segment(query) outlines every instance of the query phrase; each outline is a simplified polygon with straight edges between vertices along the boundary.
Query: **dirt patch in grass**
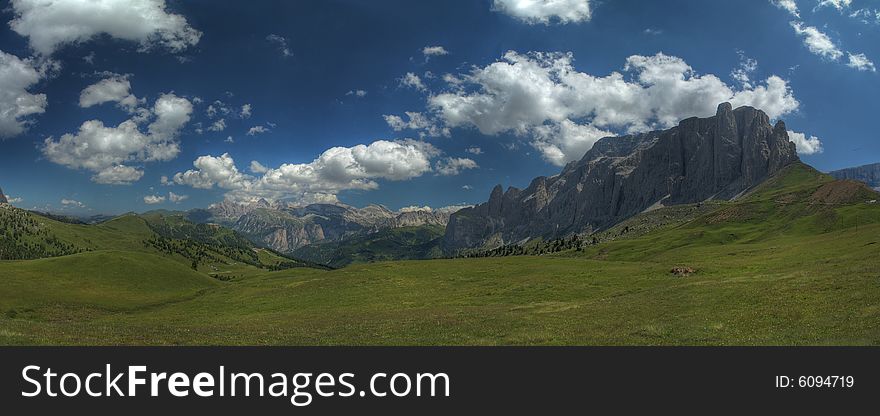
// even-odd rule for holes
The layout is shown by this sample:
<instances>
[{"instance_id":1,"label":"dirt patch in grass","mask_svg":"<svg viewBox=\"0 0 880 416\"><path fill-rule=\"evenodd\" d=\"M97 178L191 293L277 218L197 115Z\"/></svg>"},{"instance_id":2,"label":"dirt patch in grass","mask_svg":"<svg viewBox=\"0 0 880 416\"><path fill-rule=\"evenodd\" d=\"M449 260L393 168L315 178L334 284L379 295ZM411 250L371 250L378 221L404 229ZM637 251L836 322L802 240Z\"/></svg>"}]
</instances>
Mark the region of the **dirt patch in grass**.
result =
<instances>
[{"instance_id":1,"label":"dirt patch in grass","mask_svg":"<svg viewBox=\"0 0 880 416\"><path fill-rule=\"evenodd\" d=\"M860 182L848 180L842 180L840 181L834 181L821 186L810 196L809 201L812 204L831 204L835 205L844 204L849 204L862 202L877 194L864 184Z\"/></svg>"}]
</instances>

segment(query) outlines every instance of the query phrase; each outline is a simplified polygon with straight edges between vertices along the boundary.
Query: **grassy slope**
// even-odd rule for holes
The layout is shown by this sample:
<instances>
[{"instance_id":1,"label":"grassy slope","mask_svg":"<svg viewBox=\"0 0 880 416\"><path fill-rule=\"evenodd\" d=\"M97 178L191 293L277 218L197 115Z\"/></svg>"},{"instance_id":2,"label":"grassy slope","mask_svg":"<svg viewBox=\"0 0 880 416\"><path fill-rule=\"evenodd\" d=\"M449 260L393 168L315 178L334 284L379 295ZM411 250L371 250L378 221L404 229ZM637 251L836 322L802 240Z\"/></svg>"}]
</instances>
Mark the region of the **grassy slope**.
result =
<instances>
[{"instance_id":1,"label":"grassy slope","mask_svg":"<svg viewBox=\"0 0 880 416\"><path fill-rule=\"evenodd\" d=\"M36 289L12 307L34 309L30 314L0 317L0 343L123 344L632 344L644 345L687 344L880 344L880 205L864 202L877 194L831 180L800 164L742 201L723 204L718 209L686 222L665 222L649 233L620 238L577 252L550 256L396 262L359 265L329 272L307 269L265 273L205 290L192 299L155 305L133 302L94 312L89 309L101 304L101 291L77 299L53 298L49 312L34 306L47 303ZM688 277L673 277L668 271L679 264L695 268L697 273ZM45 275L38 286L47 291L58 283ZM3 302L18 291L2 293ZM32 262L21 262L25 270Z\"/></svg>"},{"instance_id":2,"label":"grassy slope","mask_svg":"<svg viewBox=\"0 0 880 416\"><path fill-rule=\"evenodd\" d=\"M338 268L352 264L407 259L426 259L439 257L443 254L440 245L445 229L439 226L422 226L385 229L373 234L357 237L340 242L314 244L300 248L293 253L295 257L304 259Z\"/></svg>"}]
</instances>

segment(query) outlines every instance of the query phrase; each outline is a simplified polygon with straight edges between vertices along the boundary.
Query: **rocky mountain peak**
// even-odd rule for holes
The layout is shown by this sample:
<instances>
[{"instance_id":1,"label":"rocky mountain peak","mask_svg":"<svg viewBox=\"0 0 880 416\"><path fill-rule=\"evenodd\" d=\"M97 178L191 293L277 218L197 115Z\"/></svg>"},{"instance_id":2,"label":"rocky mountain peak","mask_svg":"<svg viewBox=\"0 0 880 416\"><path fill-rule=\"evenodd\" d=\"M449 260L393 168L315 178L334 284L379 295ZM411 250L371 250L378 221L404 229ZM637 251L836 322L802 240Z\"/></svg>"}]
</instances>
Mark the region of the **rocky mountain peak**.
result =
<instances>
[{"instance_id":1,"label":"rocky mountain peak","mask_svg":"<svg viewBox=\"0 0 880 416\"><path fill-rule=\"evenodd\" d=\"M8 201L2 190L2 188L0 188L0 204L7 204L8 202Z\"/></svg>"},{"instance_id":2,"label":"rocky mountain peak","mask_svg":"<svg viewBox=\"0 0 880 416\"><path fill-rule=\"evenodd\" d=\"M579 161L568 164L559 176L536 178L523 192L513 188L504 194L500 186L493 189L488 202L472 208L464 209L451 216L445 238L448 249L483 246L489 242L507 244L535 237L552 238L574 233L589 233L609 227L658 203L668 205L692 203L712 199L734 199L786 166L798 160L794 144L790 142L783 122L771 127L769 118L763 111L747 106L734 109L729 102L718 105L716 115L708 118L688 118L669 130L600 139Z\"/></svg>"}]
</instances>

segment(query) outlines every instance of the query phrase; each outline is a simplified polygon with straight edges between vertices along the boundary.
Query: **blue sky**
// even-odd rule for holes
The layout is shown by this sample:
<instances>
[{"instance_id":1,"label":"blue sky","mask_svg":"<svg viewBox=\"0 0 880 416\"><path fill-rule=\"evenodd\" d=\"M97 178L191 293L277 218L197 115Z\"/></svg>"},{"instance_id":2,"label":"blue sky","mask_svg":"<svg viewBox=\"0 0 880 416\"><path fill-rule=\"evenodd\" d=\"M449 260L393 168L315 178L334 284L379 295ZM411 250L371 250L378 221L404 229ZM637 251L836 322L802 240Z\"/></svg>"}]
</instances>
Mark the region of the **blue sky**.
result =
<instances>
[{"instance_id":1,"label":"blue sky","mask_svg":"<svg viewBox=\"0 0 880 416\"><path fill-rule=\"evenodd\" d=\"M443 206L484 201L495 184L525 187L534 176L556 174L564 163L578 158L600 136L667 127L682 117L711 115L719 100L762 107L797 135L802 159L823 171L880 161L880 147L875 126L880 85L873 61L880 58L880 2L863 0L713 1L558 0L561 9L541 0L353 1L220 1L104 0L100 13L88 9L86 0L57 0L42 8L33 0L13 0L0 15L9 24L0 30L0 101L0 187L22 207L83 214L203 207L227 198L244 201L261 197L307 202L336 200L359 207L374 202L394 209L414 205ZM134 4L154 13L140 15Z\"/></svg>"}]
</instances>

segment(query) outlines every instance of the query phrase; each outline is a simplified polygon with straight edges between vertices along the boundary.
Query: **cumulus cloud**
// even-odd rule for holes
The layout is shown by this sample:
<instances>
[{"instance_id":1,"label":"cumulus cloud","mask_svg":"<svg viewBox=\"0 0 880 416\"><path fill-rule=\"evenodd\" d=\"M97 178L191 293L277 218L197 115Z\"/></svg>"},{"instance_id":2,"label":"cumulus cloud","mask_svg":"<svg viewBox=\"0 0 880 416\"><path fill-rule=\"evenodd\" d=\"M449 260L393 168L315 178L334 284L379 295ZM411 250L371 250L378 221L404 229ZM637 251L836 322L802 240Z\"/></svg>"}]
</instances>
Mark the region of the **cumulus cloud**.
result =
<instances>
[{"instance_id":1,"label":"cumulus cloud","mask_svg":"<svg viewBox=\"0 0 880 416\"><path fill-rule=\"evenodd\" d=\"M143 177L144 173L142 170L133 167L122 165L115 165L101 170L91 178L93 181L100 184L113 185L127 185L137 181Z\"/></svg>"},{"instance_id":2,"label":"cumulus cloud","mask_svg":"<svg viewBox=\"0 0 880 416\"><path fill-rule=\"evenodd\" d=\"M428 89L419 76L409 71L400 81L401 85L407 87L415 89L419 91L425 91Z\"/></svg>"},{"instance_id":3,"label":"cumulus cloud","mask_svg":"<svg viewBox=\"0 0 880 416\"><path fill-rule=\"evenodd\" d=\"M73 169L84 169L94 172L93 181L104 184L127 184L139 180L143 175L143 171L128 165L132 163L140 163L173 160L179 153L178 133L189 120L192 112L192 105L187 99L171 94L163 94L156 101L149 115L153 120L143 132L137 117L124 121L115 127L107 126L100 120L91 120L83 123L78 132L65 134L56 140L52 136L44 140L42 152L46 158L54 163Z\"/></svg>"},{"instance_id":4,"label":"cumulus cloud","mask_svg":"<svg viewBox=\"0 0 880 416\"><path fill-rule=\"evenodd\" d=\"M292 198L302 201L323 201L334 200L337 193L344 190L370 190L378 188L377 180L403 181L417 177L433 170L431 160L441 153L429 143L409 139L394 141L379 140L367 145L359 145L351 147L335 147L327 150L310 163L284 164L276 168L267 168L261 164L252 162L250 167L255 176L240 172L230 154L198 157L194 163L194 169L178 173L172 178L175 183L202 189L210 189L216 186L229 191L227 197L238 200L252 200L260 197L273 199Z\"/></svg>"},{"instance_id":5,"label":"cumulus cloud","mask_svg":"<svg viewBox=\"0 0 880 416\"><path fill-rule=\"evenodd\" d=\"M831 39L824 33L812 26L805 26L800 22L791 22L790 24L796 34L803 37L804 43L812 53L827 59L836 60L843 56L843 53Z\"/></svg>"},{"instance_id":6,"label":"cumulus cloud","mask_svg":"<svg viewBox=\"0 0 880 416\"><path fill-rule=\"evenodd\" d=\"M792 131L788 131L789 138L796 146L797 152L802 155L811 155L823 152L823 146L821 140L815 136L808 136L805 134Z\"/></svg>"},{"instance_id":7,"label":"cumulus cloud","mask_svg":"<svg viewBox=\"0 0 880 416\"><path fill-rule=\"evenodd\" d=\"M166 201L166 197L165 196L153 195L148 195L143 198L145 204L152 205L164 203Z\"/></svg>"},{"instance_id":8,"label":"cumulus cloud","mask_svg":"<svg viewBox=\"0 0 880 416\"><path fill-rule=\"evenodd\" d=\"M510 51L501 60L456 77L458 81L446 91L428 96L428 110L447 127L473 127L487 135L510 133L532 139L532 143L550 163L561 164L581 158L596 140L615 131L635 132L674 126L685 117L714 115L718 103L730 102L735 106L750 105L764 110L772 119L794 111L800 106L787 82L778 76L771 76L762 82L736 88L728 85L713 74L698 75L683 59L659 53L652 56L633 55L627 59L624 70L630 77L616 71L606 76L596 76L575 70L572 54L540 53L522 54Z\"/></svg>"},{"instance_id":9,"label":"cumulus cloud","mask_svg":"<svg viewBox=\"0 0 880 416\"><path fill-rule=\"evenodd\" d=\"M481 155L483 152L481 148L479 147L471 147L465 150L468 151L466 152L476 155Z\"/></svg>"},{"instance_id":10,"label":"cumulus cloud","mask_svg":"<svg viewBox=\"0 0 880 416\"><path fill-rule=\"evenodd\" d=\"M131 88L130 82L127 76L113 74L113 75L83 89L80 95L79 104L80 108L87 108L109 102L115 102L121 107L131 111L135 109L141 102L137 97L130 92Z\"/></svg>"},{"instance_id":11,"label":"cumulus cloud","mask_svg":"<svg viewBox=\"0 0 880 416\"><path fill-rule=\"evenodd\" d=\"M12 0L12 7L15 17L9 24L13 31L27 38L32 49L43 55L48 56L64 45L85 42L101 34L106 34L112 37L140 43L142 51L158 46L177 52L198 43L201 33L189 25L184 17L166 11L166 0Z\"/></svg>"},{"instance_id":12,"label":"cumulus cloud","mask_svg":"<svg viewBox=\"0 0 880 416\"><path fill-rule=\"evenodd\" d=\"M874 63L863 53L857 54L848 53L849 62L846 64L850 67L856 69L860 71L867 71L876 72L876 68Z\"/></svg>"},{"instance_id":13,"label":"cumulus cloud","mask_svg":"<svg viewBox=\"0 0 880 416\"><path fill-rule=\"evenodd\" d=\"M14 55L5 53L0 49L0 139L14 137L24 132L28 124L28 116L44 113L47 106L47 98L45 94L33 94L28 91L43 78L45 74L44 70L40 68L30 59L21 59Z\"/></svg>"},{"instance_id":14,"label":"cumulus cloud","mask_svg":"<svg viewBox=\"0 0 880 416\"><path fill-rule=\"evenodd\" d=\"M560 166L564 165L568 162L585 154L600 138L615 136L612 132L606 131L591 125L580 125L566 119L558 123L538 126L534 129L532 146L539 150L547 162Z\"/></svg>"},{"instance_id":15,"label":"cumulus cloud","mask_svg":"<svg viewBox=\"0 0 880 416\"><path fill-rule=\"evenodd\" d=\"M492 10L506 14L529 24L541 24L548 25L554 22L558 22L562 24L575 23L589 21L592 15L590 0L494 0Z\"/></svg>"},{"instance_id":16,"label":"cumulus cloud","mask_svg":"<svg viewBox=\"0 0 880 416\"><path fill-rule=\"evenodd\" d=\"M239 172L235 165L234 160L227 152L218 157L208 156L201 156L194 161L193 165L196 169L180 173L174 174L173 181L178 184L187 185L195 188L202 189L212 189L215 185L225 189L236 189L243 188L251 178Z\"/></svg>"},{"instance_id":17,"label":"cumulus cloud","mask_svg":"<svg viewBox=\"0 0 880 416\"><path fill-rule=\"evenodd\" d=\"M225 130L227 126L226 123L225 119L219 119L213 123L208 128L209 131L217 132L221 132Z\"/></svg>"},{"instance_id":18,"label":"cumulus cloud","mask_svg":"<svg viewBox=\"0 0 880 416\"><path fill-rule=\"evenodd\" d=\"M241 108L240 115L239 113L240 118L245 119L250 118L252 114L252 105L250 104L244 104Z\"/></svg>"},{"instance_id":19,"label":"cumulus cloud","mask_svg":"<svg viewBox=\"0 0 880 416\"><path fill-rule=\"evenodd\" d=\"M173 192L169 192L168 196L168 200L171 202L176 204L188 199L190 197L187 195L180 195L176 194Z\"/></svg>"},{"instance_id":20,"label":"cumulus cloud","mask_svg":"<svg viewBox=\"0 0 880 416\"><path fill-rule=\"evenodd\" d=\"M358 89L360 90L351 90L346 93L346 96L354 96L359 98L363 98L367 95L367 91Z\"/></svg>"},{"instance_id":21,"label":"cumulus cloud","mask_svg":"<svg viewBox=\"0 0 880 416\"><path fill-rule=\"evenodd\" d=\"M786 11L793 16L799 18L800 16L797 4L796 4L795 0L770 0L771 3L777 7Z\"/></svg>"},{"instance_id":22,"label":"cumulus cloud","mask_svg":"<svg viewBox=\"0 0 880 416\"><path fill-rule=\"evenodd\" d=\"M442 46L427 46L423 48L422 52L425 57L440 56L448 55L450 53Z\"/></svg>"},{"instance_id":23,"label":"cumulus cloud","mask_svg":"<svg viewBox=\"0 0 880 416\"><path fill-rule=\"evenodd\" d=\"M453 158L449 157L438 161L435 164L435 169L438 175L445 176L454 176L460 174L463 170L479 168L476 162L467 158Z\"/></svg>"}]
</instances>

